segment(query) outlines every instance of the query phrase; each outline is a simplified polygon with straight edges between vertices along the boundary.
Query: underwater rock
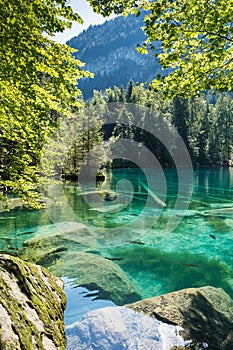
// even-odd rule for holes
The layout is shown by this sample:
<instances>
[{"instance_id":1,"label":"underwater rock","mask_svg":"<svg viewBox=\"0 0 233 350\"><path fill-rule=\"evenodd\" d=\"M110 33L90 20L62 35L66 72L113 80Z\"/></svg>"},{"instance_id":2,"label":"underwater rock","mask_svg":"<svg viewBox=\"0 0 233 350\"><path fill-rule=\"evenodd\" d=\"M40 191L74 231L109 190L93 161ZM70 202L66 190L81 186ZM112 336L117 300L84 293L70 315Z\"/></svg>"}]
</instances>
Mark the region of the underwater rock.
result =
<instances>
[{"instance_id":1,"label":"underwater rock","mask_svg":"<svg viewBox=\"0 0 233 350\"><path fill-rule=\"evenodd\" d=\"M185 338L194 339L208 344L208 348L212 350L228 350L232 348L233 332L233 301L223 289L209 286L206 287L185 289L155 297L143 300L126 306L140 313L157 319L164 322L179 326L185 329Z\"/></svg>"},{"instance_id":2,"label":"underwater rock","mask_svg":"<svg viewBox=\"0 0 233 350\"><path fill-rule=\"evenodd\" d=\"M66 328L67 340L67 350L82 350L87 349L92 350L100 349L102 350L117 349L121 350L126 349L130 350L143 349L154 349L158 350L169 349L173 346L181 346L185 345L184 339L179 334L180 327L166 324L146 316L142 315L124 307L107 307L105 308L95 310L86 314L82 320L71 325Z\"/></svg>"},{"instance_id":3,"label":"underwater rock","mask_svg":"<svg viewBox=\"0 0 233 350\"><path fill-rule=\"evenodd\" d=\"M77 222L71 222L67 221L67 222L54 223L54 224L42 226L34 230L32 237L24 241L22 249L18 253L22 259L30 261L37 264L42 265L48 268L54 262L56 262L65 251L74 249L79 251L83 251L88 247L94 247L97 245L96 240L92 231L84 224Z\"/></svg>"},{"instance_id":4,"label":"underwater rock","mask_svg":"<svg viewBox=\"0 0 233 350\"><path fill-rule=\"evenodd\" d=\"M79 222L67 221L63 221L65 222L60 222L54 223L54 225L57 229L59 231L64 234L68 234L67 235L77 232L81 232L83 234L87 234L89 229L88 228L85 224Z\"/></svg>"},{"instance_id":5,"label":"underwater rock","mask_svg":"<svg viewBox=\"0 0 233 350\"><path fill-rule=\"evenodd\" d=\"M66 297L63 288L63 282L48 271L40 266L25 262L19 258L4 254L0 254L0 346L1 350L25 350L29 349L48 350L61 350L65 349L65 329L63 321L64 311L66 304Z\"/></svg>"},{"instance_id":6,"label":"underwater rock","mask_svg":"<svg viewBox=\"0 0 233 350\"><path fill-rule=\"evenodd\" d=\"M58 236L51 237L49 234L47 239L34 239L24 242L23 248L18 252L20 258L24 260L32 262L43 266L47 268L57 260L66 251L74 247L74 242L66 240L62 237ZM84 250L86 248L77 243L75 246L76 249Z\"/></svg>"},{"instance_id":7,"label":"underwater rock","mask_svg":"<svg viewBox=\"0 0 233 350\"><path fill-rule=\"evenodd\" d=\"M76 242L80 244L87 245L87 246L92 245L94 244L95 240L93 237L93 233L88 226L82 223L78 222L61 222L59 223L54 223L54 224L59 232L60 230L61 234L63 234L65 239Z\"/></svg>"},{"instance_id":8,"label":"underwater rock","mask_svg":"<svg viewBox=\"0 0 233 350\"><path fill-rule=\"evenodd\" d=\"M120 305L142 299L141 297L133 285L119 266L118 266L113 262L98 255L80 252L65 252L62 256L50 269L55 275L66 276L72 279L74 285L85 287L90 290L97 290L100 292L96 298L110 300L119 305Z\"/></svg>"},{"instance_id":9,"label":"underwater rock","mask_svg":"<svg viewBox=\"0 0 233 350\"><path fill-rule=\"evenodd\" d=\"M50 225L45 225L41 227L34 231L33 237L27 240L24 244L26 246L34 245L42 240L54 239L54 238L72 241L85 245L89 246L94 244L95 240L93 233L88 226L79 222L66 221L62 222L56 222Z\"/></svg>"},{"instance_id":10,"label":"underwater rock","mask_svg":"<svg viewBox=\"0 0 233 350\"><path fill-rule=\"evenodd\" d=\"M112 205L108 204L107 206L94 206L88 210L92 211L98 211L104 213L112 213L121 211L125 208L125 204L120 204L121 203L117 204L110 204Z\"/></svg>"}]
</instances>

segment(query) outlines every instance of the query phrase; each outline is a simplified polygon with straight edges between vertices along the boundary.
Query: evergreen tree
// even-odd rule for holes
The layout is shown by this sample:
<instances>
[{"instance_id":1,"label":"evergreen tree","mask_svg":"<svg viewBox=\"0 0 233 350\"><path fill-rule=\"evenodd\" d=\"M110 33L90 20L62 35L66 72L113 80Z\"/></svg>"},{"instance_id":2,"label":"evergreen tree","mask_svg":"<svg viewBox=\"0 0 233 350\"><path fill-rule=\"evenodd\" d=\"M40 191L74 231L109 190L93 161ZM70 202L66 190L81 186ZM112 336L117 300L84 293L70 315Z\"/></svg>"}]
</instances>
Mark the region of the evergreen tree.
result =
<instances>
[{"instance_id":1,"label":"evergreen tree","mask_svg":"<svg viewBox=\"0 0 233 350\"><path fill-rule=\"evenodd\" d=\"M131 78L127 85L126 90L126 101L128 102L132 102L131 98L132 96L133 91L134 83L132 79Z\"/></svg>"},{"instance_id":2,"label":"evergreen tree","mask_svg":"<svg viewBox=\"0 0 233 350\"><path fill-rule=\"evenodd\" d=\"M173 100L173 113L172 120L173 124L176 128L179 134L182 138L187 147L189 147L188 138L189 134L188 133L188 127L187 122L189 118L189 109L188 100L180 97L178 97Z\"/></svg>"},{"instance_id":3,"label":"evergreen tree","mask_svg":"<svg viewBox=\"0 0 233 350\"><path fill-rule=\"evenodd\" d=\"M124 115L123 120L128 120L131 127L122 125L121 118L123 115L119 114L115 126L109 127L105 131L106 138L117 137L127 138L135 140L138 144L145 145L157 158L163 166L172 166L173 164L171 157L162 144L149 133L144 130L144 126L150 125L151 130L156 136L156 131L164 121L168 127L170 125L175 127L185 143L189 151L194 166L224 165L231 164L233 149L233 129L232 115L233 101L231 96L222 94L215 98L211 98L211 102L216 102L215 104L209 102L209 97L198 97L189 99L185 99L180 97L173 100L164 100L160 94L146 88L140 84L136 84L132 89L131 102L137 105L146 107L145 111L150 111L151 113L144 113L140 112L140 122L141 128L134 128L134 118ZM105 95L106 102L119 102L120 94L122 94L122 90L115 86L114 90L106 88ZM137 151L140 158L140 147ZM127 97L127 88L124 93Z\"/></svg>"},{"instance_id":4,"label":"evergreen tree","mask_svg":"<svg viewBox=\"0 0 233 350\"><path fill-rule=\"evenodd\" d=\"M203 165L209 165L210 156L209 151L209 144L210 140L209 139L210 135L211 123L211 114L210 107L207 101L205 101L205 106L203 118L201 118L200 123L200 128L197 139L198 154L198 158L197 160L198 164Z\"/></svg>"},{"instance_id":5,"label":"evergreen tree","mask_svg":"<svg viewBox=\"0 0 233 350\"><path fill-rule=\"evenodd\" d=\"M228 95L223 94L218 97L215 108L215 126L214 124L215 130L215 138L218 157L219 161L221 165L229 165L230 160L232 156L233 132L233 103L232 98Z\"/></svg>"}]
</instances>

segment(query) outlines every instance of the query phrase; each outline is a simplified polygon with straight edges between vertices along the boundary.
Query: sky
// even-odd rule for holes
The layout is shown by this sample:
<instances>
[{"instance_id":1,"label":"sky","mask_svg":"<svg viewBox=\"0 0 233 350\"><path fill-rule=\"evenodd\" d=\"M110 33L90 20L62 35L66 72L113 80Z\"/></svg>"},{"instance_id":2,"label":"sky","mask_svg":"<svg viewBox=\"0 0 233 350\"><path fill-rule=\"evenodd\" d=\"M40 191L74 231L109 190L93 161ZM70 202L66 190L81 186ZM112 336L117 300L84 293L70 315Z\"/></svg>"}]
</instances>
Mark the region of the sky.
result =
<instances>
[{"instance_id":1,"label":"sky","mask_svg":"<svg viewBox=\"0 0 233 350\"><path fill-rule=\"evenodd\" d=\"M67 3L81 16L84 21L84 24L82 24L74 23L71 29L67 29L62 33L57 33L52 39L60 43L64 43L68 40L75 36L76 36L85 29L87 29L92 23L92 25L104 23L106 20L116 17L113 15L109 17L104 17L95 13L94 13L89 4L86 0L67 0Z\"/></svg>"}]
</instances>

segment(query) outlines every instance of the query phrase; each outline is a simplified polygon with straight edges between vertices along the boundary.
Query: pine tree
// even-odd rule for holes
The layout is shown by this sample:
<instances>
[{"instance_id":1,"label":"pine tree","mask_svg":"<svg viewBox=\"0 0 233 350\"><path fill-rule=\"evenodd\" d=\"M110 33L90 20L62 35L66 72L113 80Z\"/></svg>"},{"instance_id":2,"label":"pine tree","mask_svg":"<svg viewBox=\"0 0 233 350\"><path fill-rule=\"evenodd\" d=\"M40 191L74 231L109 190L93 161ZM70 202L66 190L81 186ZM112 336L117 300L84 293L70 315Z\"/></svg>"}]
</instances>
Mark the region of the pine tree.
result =
<instances>
[{"instance_id":1,"label":"pine tree","mask_svg":"<svg viewBox=\"0 0 233 350\"><path fill-rule=\"evenodd\" d=\"M126 101L128 102L132 102L132 96L134 84L133 80L131 79L128 83L126 89Z\"/></svg>"}]
</instances>

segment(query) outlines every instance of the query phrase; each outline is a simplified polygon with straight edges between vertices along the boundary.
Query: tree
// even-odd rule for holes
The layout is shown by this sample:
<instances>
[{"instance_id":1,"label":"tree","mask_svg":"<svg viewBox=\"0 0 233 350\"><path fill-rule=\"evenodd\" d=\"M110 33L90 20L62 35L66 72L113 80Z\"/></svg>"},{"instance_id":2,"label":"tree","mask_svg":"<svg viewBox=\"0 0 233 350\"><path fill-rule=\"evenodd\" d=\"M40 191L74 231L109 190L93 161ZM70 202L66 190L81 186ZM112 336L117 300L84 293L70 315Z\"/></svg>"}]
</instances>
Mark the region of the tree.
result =
<instances>
[{"instance_id":1,"label":"tree","mask_svg":"<svg viewBox=\"0 0 233 350\"><path fill-rule=\"evenodd\" d=\"M232 155L233 133L233 103L232 99L229 95L221 94L218 98L215 106L214 113L214 134L216 153L218 156L218 162L222 165L228 166L230 164Z\"/></svg>"},{"instance_id":2,"label":"tree","mask_svg":"<svg viewBox=\"0 0 233 350\"><path fill-rule=\"evenodd\" d=\"M208 94L188 99L177 97L173 99L163 99L159 93L147 88L141 84L137 84L132 88L131 100L132 104L145 107L148 112L144 114L140 109L140 128L134 127L135 123L134 115L124 114L118 112L117 116L116 123L104 127L104 136L105 140L112 139L113 143L118 138L130 139L135 141L139 144L139 148L134 150L134 154L142 158L140 148L143 145L152 152L163 166L174 166L172 159L165 147L151 134L146 131L145 127L150 125L150 131L154 130L154 135L163 123L165 122L172 135L175 128L185 143L189 152L194 166L227 166L232 165L233 147L233 125L232 121L233 111L233 100L231 94L227 93L223 93L213 96ZM115 86L114 89L106 89L103 95L104 99L108 102L119 102L119 95L120 89ZM114 162L113 165L121 166L126 165L126 163ZM128 120L128 125L124 125L123 120ZM125 98L127 98L127 88L125 91Z\"/></svg>"},{"instance_id":3,"label":"tree","mask_svg":"<svg viewBox=\"0 0 233 350\"><path fill-rule=\"evenodd\" d=\"M133 0L128 1L124 0L110 1L102 0L89 0L95 11L108 16L111 12L120 13L133 13L144 16L144 21L145 25L144 30L147 36L147 40L139 50L143 53L148 53L149 49L154 51L164 69L167 69L168 75L163 77L158 77L152 81L152 87L156 90L160 90L170 97L179 96L188 97L197 95L201 91L207 90L222 91L232 91L233 65L233 37L232 12L233 0L226 1L222 0L159 0L155 1Z\"/></svg>"},{"instance_id":4,"label":"tree","mask_svg":"<svg viewBox=\"0 0 233 350\"><path fill-rule=\"evenodd\" d=\"M126 100L127 102L131 102L132 93L133 91L134 83L132 79L131 78L127 85L126 90Z\"/></svg>"},{"instance_id":5,"label":"tree","mask_svg":"<svg viewBox=\"0 0 233 350\"><path fill-rule=\"evenodd\" d=\"M90 75L81 70L82 63L72 57L73 50L69 46L56 43L50 38L57 32L62 32L66 27L71 27L72 21L81 21L80 17L66 4L66 0L36 0L32 1L26 0L12 0L6 1L0 0L0 18L1 22L0 37L1 42L0 51L0 149L1 153L0 160L0 199L6 199L6 195L9 191L21 196L27 201L36 196L34 183L38 181L39 163L43 148L50 133L56 126L61 116L69 116L73 107L79 108L81 104L81 94L77 86L77 79Z\"/></svg>"},{"instance_id":6,"label":"tree","mask_svg":"<svg viewBox=\"0 0 233 350\"><path fill-rule=\"evenodd\" d=\"M178 97L173 100L173 124L176 128L179 134L182 138L187 147L188 147L188 127L187 123L189 118L188 100L180 97Z\"/></svg>"},{"instance_id":7,"label":"tree","mask_svg":"<svg viewBox=\"0 0 233 350\"><path fill-rule=\"evenodd\" d=\"M88 170L87 176L93 175L97 175L96 165L99 164L100 168L106 161L106 151L103 139L103 134L102 127L104 120L105 103L101 94L96 92L92 101L87 101L85 105L74 113L71 117L66 118L52 134L46 145L41 162L41 170L45 176L42 179L43 190L46 194L51 184L56 186L57 180L61 180L61 177L67 179L76 179L80 176L80 171L83 167Z\"/></svg>"}]
</instances>

